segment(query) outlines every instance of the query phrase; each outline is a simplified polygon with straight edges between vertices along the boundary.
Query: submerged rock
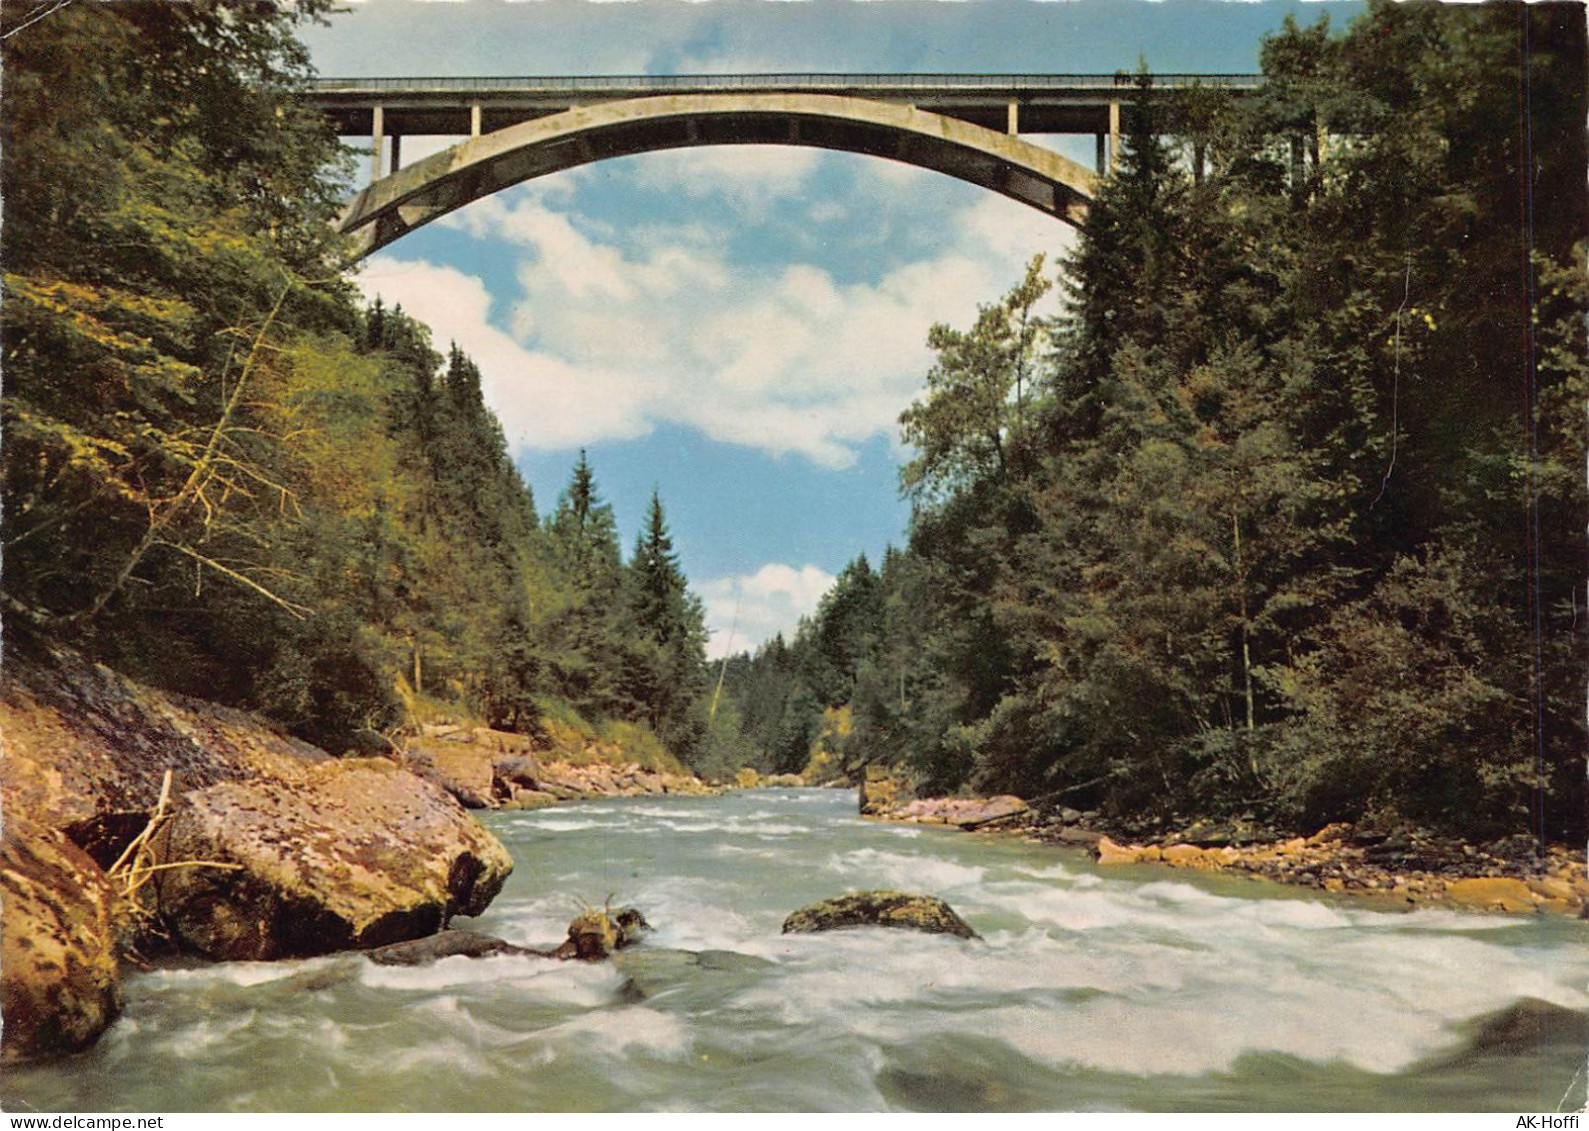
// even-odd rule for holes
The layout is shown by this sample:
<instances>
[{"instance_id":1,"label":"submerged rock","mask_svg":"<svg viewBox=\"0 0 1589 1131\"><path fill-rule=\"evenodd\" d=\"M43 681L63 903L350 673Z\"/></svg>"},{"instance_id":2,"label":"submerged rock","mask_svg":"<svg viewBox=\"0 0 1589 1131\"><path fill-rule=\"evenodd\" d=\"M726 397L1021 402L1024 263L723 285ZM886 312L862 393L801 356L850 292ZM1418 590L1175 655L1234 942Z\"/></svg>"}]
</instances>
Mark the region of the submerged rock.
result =
<instances>
[{"instance_id":1,"label":"submerged rock","mask_svg":"<svg viewBox=\"0 0 1589 1131\"><path fill-rule=\"evenodd\" d=\"M1589 1047L1589 1014L1535 998L1524 998L1490 1014L1475 1019L1468 1024L1469 1041L1461 1056L1476 1054L1514 1056L1528 1055L1542 1048L1560 1046L1581 1049Z\"/></svg>"},{"instance_id":2,"label":"submerged rock","mask_svg":"<svg viewBox=\"0 0 1589 1131\"><path fill-rule=\"evenodd\" d=\"M366 957L379 965L400 966L413 966L426 965L447 957L464 956L476 958L502 954L545 956L540 952L514 945L498 938L467 930L446 930L427 937L379 947L366 952Z\"/></svg>"},{"instance_id":3,"label":"submerged rock","mask_svg":"<svg viewBox=\"0 0 1589 1131\"><path fill-rule=\"evenodd\" d=\"M935 897L892 890L878 890L855 893L813 904L790 915L783 924L782 933L810 933L864 926L912 929L932 933L945 933L968 939L979 937L944 901Z\"/></svg>"},{"instance_id":4,"label":"submerged rock","mask_svg":"<svg viewBox=\"0 0 1589 1131\"><path fill-rule=\"evenodd\" d=\"M351 759L317 765L299 781L224 782L183 796L156 844L161 863L185 865L160 872L156 882L159 912L183 947L213 958L254 960L310 956L345 949L366 949L436 933L454 915L479 915L500 890L513 865L505 848L438 787L380 759Z\"/></svg>"},{"instance_id":5,"label":"submerged rock","mask_svg":"<svg viewBox=\"0 0 1589 1131\"><path fill-rule=\"evenodd\" d=\"M613 955L614 965L627 978L620 992L625 999L632 1002L641 1001L695 979L704 971L710 974L745 974L775 965L770 960L739 952L720 950L691 951L665 948L642 948Z\"/></svg>"},{"instance_id":6,"label":"submerged rock","mask_svg":"<svg viewBox=\"0 0 1589 1131\"><path fill-rule=\"evenodd\" d=\"M0 1014L5 1019L0 1054L7 1060L73 1053L90 1046L121 1012L115 921L117 895L98 865L56 830L41 826L14 813L7 814L0 846L0 898L5 914L0 920Z\"/></svg>"}]
</instances>

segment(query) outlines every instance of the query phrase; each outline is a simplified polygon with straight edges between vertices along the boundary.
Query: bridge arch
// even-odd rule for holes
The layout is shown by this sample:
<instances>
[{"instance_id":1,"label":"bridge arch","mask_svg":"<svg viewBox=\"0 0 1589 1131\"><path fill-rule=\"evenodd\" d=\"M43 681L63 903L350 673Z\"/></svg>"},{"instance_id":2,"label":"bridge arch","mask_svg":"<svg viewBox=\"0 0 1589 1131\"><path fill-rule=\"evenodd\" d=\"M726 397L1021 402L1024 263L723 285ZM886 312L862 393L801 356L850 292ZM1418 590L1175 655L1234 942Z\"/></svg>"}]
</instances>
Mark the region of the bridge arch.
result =
<instances>
[{"instance_id":1,"label":"bridge arch","mask_svg":"<svg viewBox=\"0 0 1589 1131\"><path fill-rule=\"evenodd\" d=\"M596 103L529 120L467 140L377 180L350 199L338 221L339 231L356 236L355 256L366 256L426 223L471 202L530 179L608 158L703 145L761 144L808 146L884 157L940 172L1005 195L1077 226L1095 189L1095 174L1082 165L1018 137L914 107L849 96L808 93L735 93L669 94Z\"/></svg>"}]
</instances>

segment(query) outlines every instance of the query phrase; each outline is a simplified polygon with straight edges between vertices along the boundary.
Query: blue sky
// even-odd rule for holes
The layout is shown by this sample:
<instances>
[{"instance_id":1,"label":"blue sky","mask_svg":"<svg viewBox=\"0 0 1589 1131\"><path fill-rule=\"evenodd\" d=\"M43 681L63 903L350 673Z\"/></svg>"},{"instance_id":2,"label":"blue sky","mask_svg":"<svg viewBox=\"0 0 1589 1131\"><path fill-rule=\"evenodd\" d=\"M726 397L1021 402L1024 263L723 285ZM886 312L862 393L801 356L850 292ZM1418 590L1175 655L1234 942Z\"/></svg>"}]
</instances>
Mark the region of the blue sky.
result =
<instances>
[{"instance_id":1,"label":"blue sky","mask_svg":"<svg viewBox=\"0 0 1589 1131\"><path fill-rule=\"evenodd\" d=\"M361 285L431 324L441 347L453 339L481 365L487 393L543 514L554 505L583 446L630 545L653 487L660 490L685 571L707 604L713 656L790 631L848 560L903 542L909 512L897 492L898 414L919 392L932 358L923 343L933 321L962 326L1018 281L1034 253L1057 265L1075 237L1063 224L1017 203L943 176L874 158L786 147L716 147L617 159L545 177L478 202L403 239L368 261ZM1285 18L1348 20L1360 5L1122 0L628 0L365 0L305 35L322 76L630 74L826 71L1109 73L1145 62L1156 71L1255 72L1260 37ZM456 139L404 139L405 163ZM1091 138L1065 152L1090 163Z\"/></svg>"}]
</instances>

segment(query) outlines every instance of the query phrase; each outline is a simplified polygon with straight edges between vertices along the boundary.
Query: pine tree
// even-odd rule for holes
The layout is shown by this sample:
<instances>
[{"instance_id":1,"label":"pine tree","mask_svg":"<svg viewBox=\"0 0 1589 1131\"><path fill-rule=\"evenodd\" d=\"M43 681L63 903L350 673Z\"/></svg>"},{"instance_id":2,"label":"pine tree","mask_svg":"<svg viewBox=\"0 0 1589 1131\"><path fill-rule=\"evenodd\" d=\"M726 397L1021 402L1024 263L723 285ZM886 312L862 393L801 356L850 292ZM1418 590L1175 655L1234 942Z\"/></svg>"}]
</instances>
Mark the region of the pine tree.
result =
<instances>
[{"instance_id":1,"label":"pine tree","mask_svg":"<svg viewBox=\"0 0 1589 1131\"><path fill-rule=\"evenodd\" d=\"M653 491L644 529L639 536L629 567L630 622L640 645L632 650L630 682L632 696L640 703L650 724L667 746L688 763L693 761L705 737L703 699L707 688L705 610L690 592L672 546L659 494Z\"/></svg>"}]
</instances>

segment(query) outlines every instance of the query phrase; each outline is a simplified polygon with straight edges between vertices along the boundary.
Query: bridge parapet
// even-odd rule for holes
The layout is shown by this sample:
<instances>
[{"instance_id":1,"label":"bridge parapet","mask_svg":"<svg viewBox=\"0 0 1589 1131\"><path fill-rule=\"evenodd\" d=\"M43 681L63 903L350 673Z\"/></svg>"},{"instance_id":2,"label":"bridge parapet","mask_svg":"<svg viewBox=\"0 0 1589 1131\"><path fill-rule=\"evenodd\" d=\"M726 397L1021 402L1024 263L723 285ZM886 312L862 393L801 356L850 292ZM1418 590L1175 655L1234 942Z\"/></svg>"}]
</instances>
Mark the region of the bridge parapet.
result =
<instances>
[{"instance_id":1,"label":"bridge parapet","mask_svg":"<svg viewBox=\"0 0 1589 1131\"><path fill-rule=\"evenodd\" d=\"M739 93L830 94L912 106L1007 133L1107 135L1118 122L1118 105L1136 96L1134 77L1109 74L806 74L612 75L528 77L427 77L323 78L311 84L307 99L330 117L344 136L372 136L378 110L386 136L431 135L470 136L597 102L676 94ZM1259 86L1259 76L1247 74L1155 74L1155 89L1181 89L1200 85L1244 93Z\"/></svg>"},{"instance_id":2,"label":"bridge parapet","mask_svg":"<svg viewBox=\"0 0 1589 1131\"><path fill-rule=\"evenodd\" d=\"M951 175L1025 203L1068 223L1080 224L1099 175L1112 168L1119 146L1122 105L1140 95L1133 78L1113 75L931 75L787 74L783 75L577 76L549 78L320 79L305 96L346 136L372 137L372 183L348 202L338 228L357 235L363 256L436 217L521 181L611 157L693 146L759 144L811 146L888 158ZM1094 169L1020 138L1020 134L1090 134L1098 138ZM1155 75L1155 88L1216 87L1242 93L1258 86L1257 75ZM402 136L460 136L468 139L403 169L399 156ZM390 175L382 157L390 139Z\"/></svg>"}]
</instances>

